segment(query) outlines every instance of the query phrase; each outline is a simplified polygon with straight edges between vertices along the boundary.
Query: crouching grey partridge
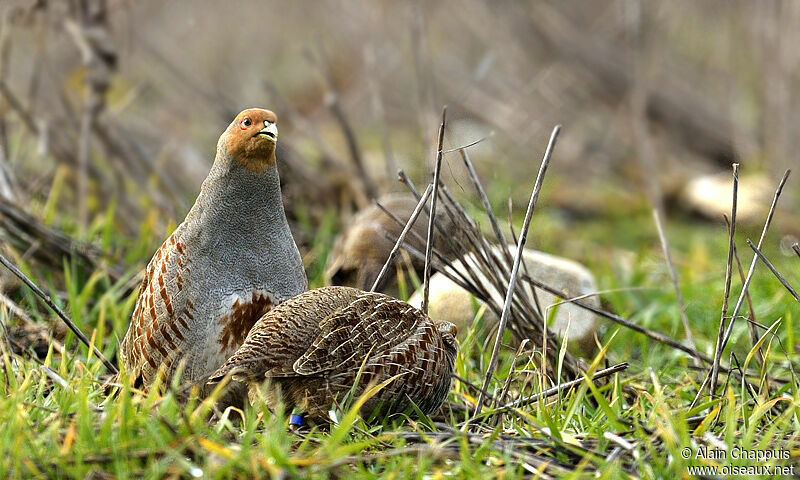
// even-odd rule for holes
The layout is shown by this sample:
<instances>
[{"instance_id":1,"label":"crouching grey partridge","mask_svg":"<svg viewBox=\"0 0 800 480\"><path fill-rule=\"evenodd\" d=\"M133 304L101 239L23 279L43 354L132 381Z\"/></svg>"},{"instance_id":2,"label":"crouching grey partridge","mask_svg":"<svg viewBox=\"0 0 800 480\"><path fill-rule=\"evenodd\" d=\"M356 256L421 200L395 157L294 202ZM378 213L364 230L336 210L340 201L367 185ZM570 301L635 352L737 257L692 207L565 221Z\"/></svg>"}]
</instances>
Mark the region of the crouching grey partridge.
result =
<instances>
[{"instance_id":1,"label":"crouching grey partridge","mask_svg":"<svg viewBox=\"0 0 800 480\"><path fill-rule=\"evenodd\" d=\"M264 398L271 408L281 401L288 409L300 409L309 420L325 421L328 411L348 394L356 383L354 392L357 397L366 391L366 387L390 380L388 384L364 404L362 413L380 411L386 413L404 411L413 403L426 415L438 409L448 393L458 348L455 325L447 322L435 323L425 314L404 302L383 294L368 292L348 287L334 287L315 289L299 295L274 308L258 320L237 352L208 380L213 383L221 381L226 375L248 384L251 402Z\"/></svg>"},{"instance_id":2,"label":"crouching grey partridge","mask_svg":"<svg viewBox=\"0 0 800 480\"><path fill-rule=\"evenodd\" d=\"M120 347L121 364L138 386L148 388L162 369L168 383L182 365L181 382L205 385L207 377L223 364L241 345L253 324L274 306L306 290L307 282L301 258L288 226L282 202L275 156L277 137L276 115L270 111L261 109L249 109L238 114L219 139L215 161L196 201L184 220L158 250L148 265L127 333Z\"/></svg>"},{"instance_id":3,"label":"crouching grey partridge","mask_svg":"<svg viewBox=\"0 0 800 480\"><path fill-rule=\"evenodd\" d=\"M369 290L377 278L395 243L391 238L397 238L404 227L375 204L358 212L348 223L347 227L336 239L326 267L326 280L333 285L353 286L365 290ZM381 196L377 201L387 210L391 212L404 223L410 218L417 204L417 200L411 194L392 193ZM423 211L405 241L419 252L425 251L425 241L427 237L428 215ZM452 250L442 235L437 233L434 240L437 250L448 256L452 254ZM402 256L395 263L375 290L382 290L388 286L389 279L394 278L395 268L402 263ZM448 233L455 232L447 215L438 215L437 219ZM421 274L424 263L414 256L410 257L412 267Z\"/></svg>"}]
</instances>

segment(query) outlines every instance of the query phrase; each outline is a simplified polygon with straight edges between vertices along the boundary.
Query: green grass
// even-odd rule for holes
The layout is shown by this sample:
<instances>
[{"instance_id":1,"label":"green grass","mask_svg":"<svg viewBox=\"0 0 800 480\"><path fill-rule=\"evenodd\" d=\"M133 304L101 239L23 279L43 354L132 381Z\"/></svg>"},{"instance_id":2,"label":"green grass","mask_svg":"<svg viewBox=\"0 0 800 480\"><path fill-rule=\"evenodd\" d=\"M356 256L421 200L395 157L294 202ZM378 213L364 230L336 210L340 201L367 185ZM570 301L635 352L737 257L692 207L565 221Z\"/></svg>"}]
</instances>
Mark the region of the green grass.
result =
<instances>
[{"instance_id":1,"label":"green grass","mask_svg":"<svg viewBox=\"0 0 800 480\"><path fill-rule=\"evenodd\" d=\"M213 414L213 398L179 404L172 393L142 396L126 388L113 397L103 389L104 366L68 333L61 356L51 349L40 366L30 351L13 355L8 342L1 342L0 394L0 471L5 477L120 478L202 477L207 478L321 478L336 475L351 478L517 478L535 476L543 459L551 462L546 473L567 478L626 478L634 474L647 478L690 478L688 466L791 466L800 475L800 387L787 365L799 370L796 333L800 307L761 264L750 288L759 323L775 326L762 345L766 360L762 368L755 360L744 324L738 325L723 359L755 374L746 385L732 376L721 397L688 409L706 370L696 372L687 356L614 324L604 323L600 335L604 348L589 364L590 372L627 360L631 367L600 382L584 381L575 388L543 401L497 415L487 408L471 434L460 427L474 407L476 390L454 380L449 400L453 406L443 425L427 419L393 418L361 419L354 410L339 413L339 425L297 433L289 431L284 411L271 412L262 406ZM644 327L683 339L675 296L662 259L656 234L647 211L612 222L567 223L545 212L534 217L532 244L557 254L563 239L579 234L586 250L577 256L597 274L607 307ZM727 238L722 228L682 220L667 226L698 349L711 355L719 321ZM54 291L63 290L59 302L110 359L115 356L118 340L124 333L136 297L122 295L122 285L111 285L100 273L80 272L68 264L62 272L42 272L23 264L26 272ZM491 391L499 390L511 376L510 395L528 395L552 386L558 379L543 379L539 372L542 361L538 352L525 351L516 359L512 348L503 351ZM160 241L149 222L140 237L127 241L112 232L113 208L85 235L103 239L104 247L127 251L126 261L142 265ZM456 373L473 384L481 384L491 351L483 347L487 332L479 321L461 344ZM745 459L707 460L681 458L681 450L689 447L694 455L700 446L789 451L792 459L761 461ZM321 286L323 269L337 226L333 213L315 230L314 243L305 256L312 286ZM763 251L794 286L800 285L800 259L784 256L769 246ZM23 288L12 297L42 325L58 321L43 309L31 293ZM9 331L21 321L2 309L0 319ZM746 269L753 253L741 249L740 254ZM790 380L785 384L764 381L765 376ZM415 280L407 278L404 290L410 294ZM741 284L735 274L732 302ZM301 219L301 228L311 229L310 221Z\"/></svg>"}]
</instances>

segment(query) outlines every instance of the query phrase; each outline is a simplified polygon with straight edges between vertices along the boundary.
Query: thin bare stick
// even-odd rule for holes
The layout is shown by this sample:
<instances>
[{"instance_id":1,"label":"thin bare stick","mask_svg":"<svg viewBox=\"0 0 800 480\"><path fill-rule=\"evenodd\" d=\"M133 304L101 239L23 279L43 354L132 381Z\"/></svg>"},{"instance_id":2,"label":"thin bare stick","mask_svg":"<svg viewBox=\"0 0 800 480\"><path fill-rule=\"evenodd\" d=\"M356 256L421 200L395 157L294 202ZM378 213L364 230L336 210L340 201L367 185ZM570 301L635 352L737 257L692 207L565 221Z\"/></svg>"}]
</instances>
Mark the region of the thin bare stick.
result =
<instances>
[{"instance_id":1,"label":"thin bare stick","mask_svg":"<svg viewBox=\"0 0 800 480\"><path fill-rule=\"evenodd\" d=\"M442 111L442 117L439 129L435 171L434 169L433 194L431 202L427 235L423 281L423 298L421 306L422 313L427 314L428 310L431 270L430 259L433 246L436 209L440 179L440 173L443 154L442 152L444 133L446 125L446 105Z\"/></svg>"},{"instance_id":2,"label":"thin bare stick","mask_svg":"<svg viewBox=\"0 0 800 480\"><path fill-rule=\"evenodd\" d=\"M496 238L499 243L499 248L502 252L508 265L512 263L512 257L508 248L508 243L490 204L486 193L475 170L466 150L462 149L459 152L466 167L475 188L480 198L482 204L490 220L491 225ZM541 318L541 312L535 290L532 290L534 294L534 298L537 310ZM522 263L526 274L527 272L527 264Z\"/></svg>"},{"instance_id":3,"label":"thin bare stick","mask_svg":"<svg viewBox=\"0 0 800 480\"><path fill-rule=\"evenodd\" d=\"M402 229L405 227L406 223L376 200L375 205ZM435 248L432 251L432 259L436 259L444 264L448 264L451 262ZM424 245L426 241L421 235L412 229L408 232L419 245ZM394 243L400 237L391 235L387 232L384 232L384 237L388 240ZM457 270L454 272L462 277L465 277L465 273ZM433 260L432 261L432 265L437 265ZM424 262L424 254L421 255ZM408 261L412 260L409 256Z\"/></svg>"},{"instance_id":4,"label":"thin bare stick","mask_svg":"<svg viewBox=\"0 0 800 480\"><path fill-rule=\"evenodd\" d=\"M481 387L472 383L465 379L459 376L455 374L451 374L451 377L461 383L477 391L481 391ZM492 401L497 401L489 392L484 391L483 393Z\"/></svg>"},{"instance_id":5,"label":"thin bare stick","mask_svg":"<svg viewBox=\"0 0 800 480\"><path fill-rule=\"evenodd\" d=\"M380 122L381 140L388 179L396 170L396 163L392 149L390 131L388 125L387 118L378 82L376 77L379 68L373 44L367 43L364 48L363 55L367 70L370 74L365 75L367 86L370 96L370 101L374 117Z\"/></svg>"},{"instance_id":6,"label":"thin bare stick","mask_svg":"<svg viewBox=\"0 0 800 480\"><path fill-rule=\"evenodd\" d=\"M326 100L335 118L339 124L345 138L349 153L363 183L367 194L371 198L377 198L377 188L374 181L364 165L360 148L357 142L355 133L338 99L338 94L332 91L326 96Z\"/></svg>"},{"instance_id":7,"label":"thin bare stick","mask_svg":"<svg viewBox=\"0 0 800 480\"><path fill-rule=\"evenodd\" d=\"M666 263L676 295L682 321L688 343L696 350L696 344L692 335L688 317L686 313L685 303L680 289L678 279L671 256L668 241L662 223L660 214L658 208L653 208L653 216L655 221Z\"/></svg>"},{"instance_id":8,"label":"thin bare stick","mask_svg":"<svg viewBox=\"0 0 800 480\"><path fill-rule=\"evenodd\" d=\"M748 304L749 313L750 317L748 323L748 327L750 331L751 343L754 346L758 344L760 337L757 327L757 319L750 292L748 291L745 298ZM738 248L734 245L733 254L740 280L743 283L745 279L745 274L738 253ZM759 365L763 367L764 360L761 348L760 346L756 353L756 359ZM729 230L731 225L726 215L722 215Z\"/></svg>"},{"instance_id":9,"label":"thin bare stick","mask_svg":"<svg viewBox=\"0 0 800 480\"><path fill-rule=\"evenodd\" d=\"M81 4L75 18L67 18L64 23L65 30L70 34L81 55L83 66L88 70L84 82L87 91L87 95L81 120L77 154L78 218L81 231L87 228L89 211L87 202L89 183L89 167L92 139L92 131L106 105L106 95L110 86L111 78L116 69L117 54L108 31L108 15L106 2L99 2L95 8L90 8L85 4Z\"/></svg>"},{"instance_id":10,"label":"thin bare stick","mask_svg":"<svg viewBox=\"0 0 800 480\"><path fill-rule=\"evenodd\" d=\"M725 321L727 313L730 294L730 290L732 273L732 266L735 248L736 215L738 202L738 175L739 163L732 164L733 176L731 216L730 224L728 229L729 233L729 244L726 268L725 282L718 335L716 340L714 358L711 369L708 373L696 395L691 405L691 409L696 405L700 398L705 387L713 380L711 391L714 391L719 368L719 362L721 358L721 346L725 328Z\"/></svg>"},{"instance_id":11,"label":"thin bare stick","mask_svg":"<svg viewBox=\"0 0 800 480\"><path fill-rule=\"evenodd\" d=\"M542 290L564 299L568 299L570 303L606 319L642 334L654 340L684 352L709 364L713 363L712 358L679 342L664 334L650 330L630 321L626 320L619 316L570 296L567 292L560 290L522 273L521 279ZM432 267L453 282L476 297L480 297L481 293L475 289L479 286L464 281L453 274L452 270L439 263L432 262ZM404 248L415 258L419 260L424 260L424 254L407 244ZM494 303L490 302L486 304L496 315L500 316L501 312L495 309ZM386 232L386 239L395 242L396 238ZM720 370L726 373L730 370L721 365Z\"/></svg>"},{"instance_id":12,"label":"thin bare stick","mask_svg":"<svg viewBox=\"0 0 800 480\"><path fill-rule=\"evenodd\" d=\"M305 55L308 61L317 68L324 82L326 91L324 100L337 122L342 132L352 161L364 186L365 192L370 199L377 199L377 187L364 165L362 152L358 144L354 130L341 104L338 91L329 69L325 49L319 48L321 59L316 58L309 49L304 51Z\"/></svg>"},{"instance_id":13,"label":"thin bare stick","mask_svg":"<svg viewBox=\"0 0 800 480\"><path fill-rule=\"evenodd\" d=\"M464 145L463 145L446 150L443 151L443 155L457 151L462 151L467 148L477 145L490 138L493 136L493 132L488 135L484 137L479 138L479 139Z\"/></svg>"},{"instance_id":14,"label":"thin bare stick","mask_svg":"<svg viewBox=\"0 0 800 480\"><path fill-rule=\"evenodd\" d=\"M423 209L423 207L433 189L433 184L429 184L423 195L418 202L410 217L406 223L388 257L371 288L370 293L375 291L393 262L400 248L404 241L406 236L413 226Z\"/></svg>"},{"instance_id":15,"label":"thin bare stick","mask_svg":"<svg viewBox=\"0 0 800 480\"><path fill-rule=\"evenodd\" d=\"M511 369L504 385L498 397L494 402L496 404L504 399L508 393L512 381L514 377L513 373L516 366L517 361L524 351L531 339L524 339L520 344L517 349L511 364Z\"/></svg>"},{"instance_id":16,"label":"thin bare stick","mask_svg":"<svg viewBox=\"0 0 800 480\"><path fill-rule=\"evenodd\" d=\"M585 381L585 377L562 383L553 387L538 393L512 401L500 407L496 413L505 410L516 408L530 404L542 399L552 396L569 389ZM624 362L596 372L592 377L592 381L602 378L627 369L630 365L626 362Z\"/></svg>"},{"instance_id":17,"label":"thin bare stick","mask_svg":"<svg viewBox=\"0 0 800 480\"><path fill-rule=\"evenodd\" d=\"M749 270L734 308L730 316L730 320L724 335L719 343L715 353L709 392L712 397L715 393L718 379L719 363L722 352L726 346L732 333L733 326L738 315L753 275L758 257L754 254ZM786 170L776 190L757 246L761 248L772 220L777 203L783 188L792 170Z\"/></svg>"},{"instance_id":18,"label":"thin bare stick","mask_svg":"<svg viewBox=\"0 0 800 480\"><path fill-rule=\"evenodd\" d=\"M535 310L534 312L536 317L541 321L542 327L542 333L543 337L547 337L547 320L541 305L536 288L530 287L531 296L533 299ZM513 221L513 202L510 195L508 198L508 223L513 243L517 244L517 238L514 230ZM547 345L543 343L543 356L542 356L544 364L541 372L543 375L546 370L544 367L546 363L547 357L546 358ZM523 278L531 276L528 267L527 262L522 262L523 272Z\"/></svg>"},{"instance_id":19,"label":"thin bare stick","mask_svg":"<svg viewBox=\"0 0 800 480\"><path fill-rule=\"evenodd\" d=\"M521 407L558 394L580 384L586 380L585 376L569 381L560 384L532 395L526 396L505 404L497 408L488 415L492 416L497 415L512 409ZM614 374L627 369L629 366L628 362L624 362L596 372L592 377L592 381L600 379ZM461 425L466 425L477 419L472 417L466 421Z\"/></svg>"},{"instance_id":20,"label":"thin bare stick","mask_svg":"<svg viewBox=\"0 0 800 480\"><path fill-rule=\"evenodd\" d=\"M464 149L460 149L459 152L468 171L470 177L476 190L479 195L482 204L488 216L494 233L497 239L500 243L500 247L506 257L507 261L511 261L511 256L508 247L508 243L490 204L486 193L469 158L468 154Z\"/></svg>"},{"instance_id":21,"label":"thin bare stick","mask_svg":"<svg viewBox=\"0 0 800 480\"><path fill-rule=\"evenodd\" d=\"M404 170L400 169L397 172L398 178L401 182L405 184L416 198L419 199L420 195L414 184L405 172Z\"/></svg>"},{"instance_id":22,"label":"thin bare stick","mask_svg":"<svg viewBox=\"0 0 800 480\"><path fill-rule=\"evenodd\" d=\"M796 243L792 245L792 248L798 256L799 258L800 256L800 244Z\"/></svg>"},{"instance_id":23,"label":"thin bare stick","mask_svg":"<svg viewBox=\"0 0 800 480\"><path fill-rule=\"evenodd\" d=\"M61 319L67 326L87 347L92 348L94 353L111 372L115 374L119 373L118 369L109 361L105 357L102 353L96 346L92 346L89 340L83 333L61 309L32 281L4 256L0 253L0 262L22 281L52 309Z\"/></svg>"},{"instance_id":24,"label":"thin bare stick","mask_svg":"<svg viewBox=\"0 0 800 480\"><path fill-rule=\"evenodd\" d=\"M560 131L560 125L557 125L553 130L537 176L520 233L513 265L505 298L504 306L498 326L490 362L486 373L482 390L487 390L497 364L502 339L510 313L510 309L517 281L521 261L532 217L555 144ZM483 405L484 395L480 393L473 416L480 414Z\"/></svg>"},{"instance_id":25,"label":"thin bare stick","mask_svg":"<svg viewBox=\"0 0 800 480\"><path fill-rule=\"evenodd\" d=\"M776 269L773 265L753 243L750 239L746 239L747 243L753 250L757 256L770 270L773 274L797 301L800 302L800 297L794 289L790 286L786 280Z\"/></svg>"},{"instance_id":26,"label":"thin bare stick","mask_svg":"<svg viewBox=\"0 0 800 480\"><path fill-rule=\"evenodd\" d=\"M519 357L521 356L530 340L525 338L520 344L516 351L511 363L511 367L508 375L499 395L492 403L493 407L497 407L499 402L503 401L506 397L510 388L511 384L515 377L514 372ZM494 416L494 421L491 426L496 427L503 415Z\"/></svg>"},{"instance_id":27,"label":"thin bare stick","mask_svg":"<svg viewBox=\"0 0 800 480\"><path fill-rule=\"evenodd\" d=\"M654 331L648 329L630 321L626 320L619 316L587 303L571 298L567 292L562 291L528 276L522 276L523 280L530 283L536 287L564 299L569 299L570 303L578 306L608 320L640 333L654 340L667 345L684 352L707 363L712 363L712 358L694 349L679 342L664 334Z\"/></svg>"}]
</instances>

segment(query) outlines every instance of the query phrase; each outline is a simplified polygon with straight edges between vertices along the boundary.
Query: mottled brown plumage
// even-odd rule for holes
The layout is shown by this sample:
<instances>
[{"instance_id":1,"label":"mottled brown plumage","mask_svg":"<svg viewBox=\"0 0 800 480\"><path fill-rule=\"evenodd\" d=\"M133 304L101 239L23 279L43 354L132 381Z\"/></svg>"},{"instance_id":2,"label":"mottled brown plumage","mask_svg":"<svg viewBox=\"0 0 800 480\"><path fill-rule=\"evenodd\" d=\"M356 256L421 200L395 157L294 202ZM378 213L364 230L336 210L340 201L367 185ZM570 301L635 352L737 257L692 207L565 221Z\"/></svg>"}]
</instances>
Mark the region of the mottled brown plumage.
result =
<instances>
[{"instance_id":1,"label":"mottled brown plumage","mask_svg":"<svg viewBox=\"0 0 800 480\"><path fill-rule=\"evenodd\" d=\"M404 227L388 215L376 205L371 205L360 211L347 223L347 227L336 239L326 267L326 279L329 284L351 286L365 290L370 290L395 243L391 238L397 238ZM408 221L417 204L417 200L410 194L392 193L383 196L377 200L382 206L392 213L404 223ZM418 251L424 251L427 236L428 216L423 210L406 239L406 242ZM449 256L452 250L443 235L436 233L434 240L437 250ZM396 267L404 261L404 256L398 256L395 264L375 290L383 290L394 276ZM455 232L447 214L437 215L437 220L447 232ZM424 262L415 257L408 255L412 267L421 275Z\"/></svg>"},{"instance_id":2,"label":"mottled brown plumage","mask_svg":"<svg viewBox=\"0 0 800 480\"><path fill-rule=\"evenodd\" d=\"M275 113L261 109L248 109L239 114L219 138L215 161L196 201L186 218L158 250L147 267L128 331L120 346L120 362L137 386L148 388L162 369L168 382L183 364L182 383L195 383L200 385L236 351L255 322L275 305L305 290L307 286L304 269L284 213L275 158L277 130Z\"/></svg>"},{"instance_id":3,"label":"mottled brown plumage","mask_svg":"<svg viewBox=\"0 0 800 480\"><path fill-rule=\"evenodd\" d=\"M256 402L263 392L270 407L280 400L290 408L298 407L311 419L324 420L332 406L350 391L362 366L361 377L355 391L356 395L363 393L366 387L398 376L365 404L364 408L371 412L381 404L389 411L403 411L413 402L426 414L437 410L448 393L458 347L455 338L455 327L449 322L435 323L420 311L406 303L383 294L367 292L347 287L325 287L301 294L267 312L255 325L238 351L209 379L216 383L229 374L235 379L249 385L251 401Z\"/></svg>"}]
</instances>

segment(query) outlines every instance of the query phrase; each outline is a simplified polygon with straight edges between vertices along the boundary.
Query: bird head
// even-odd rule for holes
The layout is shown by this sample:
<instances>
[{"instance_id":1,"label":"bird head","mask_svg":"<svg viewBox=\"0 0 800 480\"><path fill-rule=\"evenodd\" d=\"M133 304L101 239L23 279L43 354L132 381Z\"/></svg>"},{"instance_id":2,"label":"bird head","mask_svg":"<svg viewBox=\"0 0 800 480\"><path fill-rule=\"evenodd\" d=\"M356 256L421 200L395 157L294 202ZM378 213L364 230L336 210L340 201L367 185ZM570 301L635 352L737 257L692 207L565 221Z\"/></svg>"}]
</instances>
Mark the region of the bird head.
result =
<instances>
[{"instance_id":1,"label":"bird head","mask_svg":"<svg viewBox=\"0 0 800 480\"><path fill-rule=\"evenodd\" d=\"M449 322L443 321L435 324L442 339L448 359L454 362L458 352L459 347L457 339L457 327Z\"/></svg>"},{"instance_id":2,"label":"bird head","mask_svg":"<svg viewBox=\"0 0 800 480\"><path fill-rule=\"evenodd\" d=\"M227 129L223 136L227 153L248 169L254 171L263 171L275 162L275 151L278 133L277 124L277 116L271 111L263 109L253 108L240 112Z\"/></svg>"}]
</instances>

